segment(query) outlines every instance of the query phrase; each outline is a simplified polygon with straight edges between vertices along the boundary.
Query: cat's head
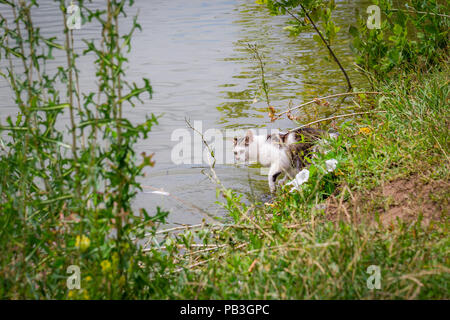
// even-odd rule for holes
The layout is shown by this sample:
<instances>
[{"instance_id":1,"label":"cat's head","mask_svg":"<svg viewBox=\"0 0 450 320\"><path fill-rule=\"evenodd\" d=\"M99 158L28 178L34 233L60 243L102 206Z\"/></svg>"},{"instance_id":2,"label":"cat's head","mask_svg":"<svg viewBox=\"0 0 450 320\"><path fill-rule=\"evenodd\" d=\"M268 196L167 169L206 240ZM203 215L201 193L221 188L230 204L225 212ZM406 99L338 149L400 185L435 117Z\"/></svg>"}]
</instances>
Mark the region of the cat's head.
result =
<instances>
[{"instance_id":1,"label":"cat's head","mask_svg":"<svg viewBox=\"0 0 450 320\"><path fill-rule=\"evenodd\" d=\"M254 139L254 134L252 130L248 130L245 135L244 137L235 137L234 140L233 152L234 154L235 163L247 163L249 160L250 145L253 143Z\"/></svg>"}]
</instances>

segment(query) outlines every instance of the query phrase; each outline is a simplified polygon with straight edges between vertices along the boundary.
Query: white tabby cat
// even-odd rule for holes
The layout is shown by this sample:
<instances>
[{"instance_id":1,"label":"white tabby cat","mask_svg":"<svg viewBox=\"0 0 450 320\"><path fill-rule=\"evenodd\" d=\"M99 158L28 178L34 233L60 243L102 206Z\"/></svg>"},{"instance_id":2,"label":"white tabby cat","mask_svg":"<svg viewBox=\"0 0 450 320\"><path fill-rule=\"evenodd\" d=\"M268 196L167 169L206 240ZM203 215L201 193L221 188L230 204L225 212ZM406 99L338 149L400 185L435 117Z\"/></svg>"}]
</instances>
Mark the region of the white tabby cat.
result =
<instances>
[{"instance_id":1,"label":"white tabby cat","mask_svg":"<svg viewBox=\"0 0 450 320\"><path fill-rule=\"evenodd\" d=\"M279 184L283 183L288 179L293 179L302 168L306 166L305 159L312 151L315 142L327 132L311 128L302 128L290 132L265 135L256 135L252 130L248 130L245 136L240 138L234 138L234 145L233 150L236 163L243 163L256 162L265 167L269 167L268 180L269 187L271 192L276 191L276 179L284 172L284 177ZM330 136L337 135L336 133L331 133Z\"/></svg>"}]
</instances>

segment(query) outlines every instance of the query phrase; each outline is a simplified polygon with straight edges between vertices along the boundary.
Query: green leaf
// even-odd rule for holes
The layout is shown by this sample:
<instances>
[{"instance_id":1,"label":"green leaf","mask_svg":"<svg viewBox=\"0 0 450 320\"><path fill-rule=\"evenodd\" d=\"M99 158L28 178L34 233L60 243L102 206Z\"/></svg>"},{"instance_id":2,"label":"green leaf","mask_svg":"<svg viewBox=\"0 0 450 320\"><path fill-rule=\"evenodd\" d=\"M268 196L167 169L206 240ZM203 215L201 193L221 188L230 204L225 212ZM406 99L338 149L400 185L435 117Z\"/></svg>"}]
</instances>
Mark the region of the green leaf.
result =
<instances>
[{"instance_id":1,"label":"green leaf","mask_svg":"<svg viewBox=\"0 0 450 320\"><path fill-rule=\"evenodd\" d=\"M41 139L45 141L50 143L54 143L62 147L69 149L71 149L71 146L62 142L61 141L48 138L47 138L40 136L39 135L39 139Z\"/></svg>"},{"instance_id":2,"label":"green leaf","mask_svg":"<svg viewBox=\"0 0 450 320\"><path fill-rule=\"evenodd\" d=\"M48 46L56 48L61 50L65 50L64 46L61 45L51 41L42 37L41 38Z\"/></svg>"},{"instance_id":3,"label":"green leaf","mask_svg":"<svg viewBox=\"0 0 450 320\"><path fill-rule=\"evenodd\" d=\"M401 34L403 30L403 29L400 25L396 24L395 23L393 30L394 34L398 35L402 35Z\"/></svg>"},{"instance_id":4,"label":"green leaf","mask_svg":"<svg viewBox=\"0 0 450 320\"><path fill-rule=\"evenodd\" d=\"M322 44L322 40L319 35L315 34L314 33L313 38L318 44Z\"/></svg>"},{"instance_id":5,"label":"green leaf","mask_svg":"<svg viewBox=\"0 0 450 320\"><path fill-rule=\"evenodd\" d=\"M0 3L6 4L11 6L14 7L14 4L12 2L5 0L0 0Z\"/></svg>"},{"instance_id":6,"label":"green leaf","mask_svg":"<svg viewBox=\"0 0 450 320\"><path fill-rule=\"evenodd\" d=\"M52 106L48 106L32 108L29 110L34 111L45 111L60 110L65 108L70 107L70 104L64 103L65 104L61 104Z\"/></svg>"},{"instance_id":7,"label":"green leaf","mask_svg":"<svg viewBox=\"0 0 450 320\"><path fill-rule=\"evenodd\" d=\"M28 130L28 127L8 127L0 126L0 131L3 130L19 131L24 131Z\"/></svg>"}]
</instances>

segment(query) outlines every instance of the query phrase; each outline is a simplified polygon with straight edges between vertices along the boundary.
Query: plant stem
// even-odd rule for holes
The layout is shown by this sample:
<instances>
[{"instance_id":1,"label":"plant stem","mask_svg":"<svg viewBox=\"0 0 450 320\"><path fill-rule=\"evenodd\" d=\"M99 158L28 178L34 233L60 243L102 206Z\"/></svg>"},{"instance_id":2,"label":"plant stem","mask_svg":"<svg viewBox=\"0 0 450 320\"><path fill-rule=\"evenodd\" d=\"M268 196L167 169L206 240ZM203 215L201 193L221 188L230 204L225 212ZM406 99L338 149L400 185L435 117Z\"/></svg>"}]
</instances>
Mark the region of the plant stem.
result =
<instances>
[{"instance_id":1,"label":"plant stem","mask_svg":"<svg viewBox=\"0 0 450 320\"><path fill-rule=\"evenodd\" d=\"M264 64L261 56L259 53L258 48L256 44L254 45L248 44L249 49L254 53L254 55L259 62L259 64L261 72L261 80L266 100L267 105L270 106L270 101L268 92L269 90L267 83L265 80L265 75Z\"/></svg>"},{"instance_id":2,"label":"plant stem","mask_svg":"<svg viewBox=\"0 0 450 320\"><path fill-rule=\"evenodd\" d=\"M382 111L378 111L360 112L354 113L341 115L325 118L314 121L298 127L290 130L287 132L290 132L309 126L313 124L319 123L324 121L336 119L341 118L349 117L357 115L369 114L374 113L384 113L388 111L384 111L380 110Z\"/></svg>"},{"instance_id":3,"label":"plant stem","mask_svg":"<svg viewBox=\"0 0 450 320\"><path fill-rule=\"evenodd\" d=\"M295 107L291 108L276 115L277 117L290 112L294 110L298 109L304 106L314 103L319 100L324 100L329 98L333 98L335 97L352 95L365 94L385 94L381 92L348 92L346 93L341 93L327 96L318 98L315 98L315 99L299 105Z\"/></svg>"},{"instance_id":4,"label":"plant stem","mask_svg":"<svg viewBox=\"0 0 450 320\"><path fill-rule=\"evenodd\" d=\"M345 70L341 64L337 57L324 37L320 31L317 27L305 8L304 7L300 2L300 6L313 27L320 37L323 42L326 46L331 55L343 73L345 77L347 84L349 93L351 91L352 87L350 80ZM296 17L293 13L282 4L279 2L275 0L276 4L277 3L284 8L289 15L299 22L302 23L300 19Z\"/></svg>"}]
</instances>

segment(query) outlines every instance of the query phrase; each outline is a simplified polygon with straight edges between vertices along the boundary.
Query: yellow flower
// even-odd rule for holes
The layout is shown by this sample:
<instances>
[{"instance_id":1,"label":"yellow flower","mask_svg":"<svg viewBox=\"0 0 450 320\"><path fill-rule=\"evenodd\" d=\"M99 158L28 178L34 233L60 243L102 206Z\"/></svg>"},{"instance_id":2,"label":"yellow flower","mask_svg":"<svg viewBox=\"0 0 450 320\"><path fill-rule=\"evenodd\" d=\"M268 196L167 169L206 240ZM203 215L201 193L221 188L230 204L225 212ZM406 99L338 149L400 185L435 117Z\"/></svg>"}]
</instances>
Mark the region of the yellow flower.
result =
<instances>
[{"instance_id":1,"label":"yellow flower","mask_svg":"<svg viewBox=\"0 0 450 320\"><path fill-rule=\"evenodd\" d=\"M74 290L70 290L68 294L68 298L70 299L74 298L75 295L75 291Z\"/></svg>"},{"instance_id":2,"label":"yellow flower","mask_svg":"<svg viewBox=\"0 0 450 320\"><path fill-rule=\"evenodd\" d=\"M90 298L90 297L87 291L85 290L83 294L83 299L85 300L89 300Z\"/></svg>"},{"instance_id":3,"label":"yellow flower","mask_svg":"<svg viewBox=\"0 0 450 320\"><path fill-rule=\"evenodd\" d=\"M85 279L86 282L90 282L92 279L92 277L91 276L87 276Z\"/></svg>"},{"instance_id":4,"label":"yellow flower","mask_svg":"<svg viewBox=\"0 0 450 320\"><path fill-rule=\"evenodd\" d=\"M87 237L83 235L81 237L79 236L76 237L76 242L75 246L81 250L83 252L87 250L89 248L90 244L90 239Z\"/></svg>"},{"instance_id":5,"label":"yellow flower","mask_svg":"<svg viewBox=\"0 0 450 320\"><path fill-rule=\"evenodd\" d=\"M361 133L365 135L371 134L372 130L368 127L363 127L359 129L358 134L362 134Z\"/></svg>"},{"instance_id":6,"label":"yellow flower","mask_svg":"<svg viewBox=\"0 0 450 320\"><path fill-rule=\"evenodd\" d=\"M111 263L107 260L103 260L101 263L102 272L106 273L108 271L111 269Z\"/></svg>"}]
</instances>

